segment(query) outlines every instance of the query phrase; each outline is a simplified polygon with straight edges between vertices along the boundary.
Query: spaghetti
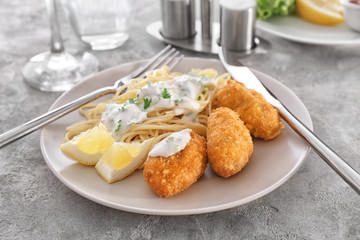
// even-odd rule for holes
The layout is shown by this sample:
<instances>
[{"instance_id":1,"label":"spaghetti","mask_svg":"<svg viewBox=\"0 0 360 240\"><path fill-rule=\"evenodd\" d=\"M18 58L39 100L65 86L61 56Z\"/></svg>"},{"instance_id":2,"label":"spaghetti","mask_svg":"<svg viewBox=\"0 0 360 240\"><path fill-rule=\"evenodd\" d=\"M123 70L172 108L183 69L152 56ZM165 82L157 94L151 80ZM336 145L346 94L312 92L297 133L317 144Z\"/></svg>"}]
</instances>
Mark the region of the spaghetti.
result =
<instances>
[{"instance_id":1,"label":"spaghetti","mask_svg":"<svg viewBox=\"0 0 360 240\"><path fill-rule=\"evenodd\" d=\"M124 85L117 90L111 100L100 103L89 103L80 108L80 114L88 119L68 126L64 141L68 141L78 134L87 130L102 122L111 133L116 140L122 142L142 142L151 138L155 138L153 145L157 143L172 133L189 128L202 136L206 136L206 129L207 119L212 109L212 101L216 93L231 77L228 73L220 75L213 69L194 69L188 74L183 74L170 71L168 67L164 67L147 73L145 78L134 79L128 84Z\"/></svg>"}]
</instances>

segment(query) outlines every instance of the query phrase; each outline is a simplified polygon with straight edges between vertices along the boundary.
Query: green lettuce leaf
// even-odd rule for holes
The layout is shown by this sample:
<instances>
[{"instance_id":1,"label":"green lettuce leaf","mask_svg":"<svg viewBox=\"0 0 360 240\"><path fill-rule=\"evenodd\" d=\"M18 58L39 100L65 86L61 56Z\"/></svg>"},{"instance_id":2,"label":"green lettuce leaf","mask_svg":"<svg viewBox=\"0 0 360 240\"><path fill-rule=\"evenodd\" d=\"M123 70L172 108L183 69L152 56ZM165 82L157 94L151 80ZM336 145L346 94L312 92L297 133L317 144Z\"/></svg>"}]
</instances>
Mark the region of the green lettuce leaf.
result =
<instances>
[{"instance_id":1,"label":"green lettuce leaf","mask_svg":"<svg viewBox=\"0 0 360 240\"><path fill-rule=\"evenodd\" d=\"M295 9L295 0L256 0L257 2L257 18L260 19L267 19L272 16L277 15L289 15L293 13Z\"/></svg>"}]
</instances>

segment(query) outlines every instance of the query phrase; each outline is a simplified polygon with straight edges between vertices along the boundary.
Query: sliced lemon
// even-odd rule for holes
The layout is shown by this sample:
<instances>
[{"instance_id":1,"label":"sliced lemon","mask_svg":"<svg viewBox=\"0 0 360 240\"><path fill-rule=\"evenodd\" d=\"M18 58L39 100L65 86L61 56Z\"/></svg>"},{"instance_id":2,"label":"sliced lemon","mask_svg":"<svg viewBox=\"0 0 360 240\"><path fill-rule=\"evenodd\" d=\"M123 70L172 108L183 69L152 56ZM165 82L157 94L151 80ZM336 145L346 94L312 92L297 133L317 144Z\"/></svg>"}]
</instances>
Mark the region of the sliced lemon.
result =
<instances>
[{"instance_id":1,"label":"sliced lemon","mask_svg":"<svg viewBox=\"0 0 360 240\"><path fill-rule=\"evenodd\" d=\"M343 9L341 3L337 0L296 0L296 6L300 16L304 19L308 21L316 24L325 25L333 25L338 24L344 22Z\"/></svg>"},{"instance_id":2,"label":"sliced lemon","mask_svg":"<svg viewBox=\"0 0 360 240\"><path fill-rule=\"evenodd\" d=\"M98 162L95 167L100 176L109 184L123 179L128 176L132 173L140 166L141 166L146 159L153 141L153 138L140 143L135 142L133 143L115 142L103 155Z\"/></svg>"},{"instance_id":3,"label":"sliced lemon","mask_svg":"<svg viewBox=\"0 0 360 240\"><path fill-rule=\"evenodd\" d=\"M67 155L83 164L88 165L94 165L98 162L100 158L113 144L114 140L109 131L105 128L103 124L100 124L76 136L71 140L67 142L60 145L61 148Z\"/></svg>"}]
</instances>

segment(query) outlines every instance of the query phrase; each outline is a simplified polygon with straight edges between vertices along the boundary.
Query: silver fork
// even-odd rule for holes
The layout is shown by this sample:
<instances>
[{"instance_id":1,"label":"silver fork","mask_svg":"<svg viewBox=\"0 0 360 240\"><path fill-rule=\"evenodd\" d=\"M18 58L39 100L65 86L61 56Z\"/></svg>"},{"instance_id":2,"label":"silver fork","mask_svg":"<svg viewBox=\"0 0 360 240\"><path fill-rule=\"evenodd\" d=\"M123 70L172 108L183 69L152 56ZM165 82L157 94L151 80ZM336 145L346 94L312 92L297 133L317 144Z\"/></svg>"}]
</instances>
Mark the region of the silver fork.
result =
<instances>
[{"instance_id":1,"label":"silver fork","mask_svg":"<svg viewBox=\"0 0 360 240\"><path fill-rule=\"evenodd\" d=\"M14 128L0 135L0 149L13 142L27 135L52 122L56 120L78 108L102 96L112 93L116 92L116 90L124 84L129 83L130 80L137 77L141 77L147 71L151 70L167 65L171 70L181 61L184 56L179 53L176 49L169 45L161 51L146 63L141 66L131 73L123 77L115 82L113 86L109 86L102 88L96 90L64 105L38 117L24 124Z\"/></svg>"}]
</instances>

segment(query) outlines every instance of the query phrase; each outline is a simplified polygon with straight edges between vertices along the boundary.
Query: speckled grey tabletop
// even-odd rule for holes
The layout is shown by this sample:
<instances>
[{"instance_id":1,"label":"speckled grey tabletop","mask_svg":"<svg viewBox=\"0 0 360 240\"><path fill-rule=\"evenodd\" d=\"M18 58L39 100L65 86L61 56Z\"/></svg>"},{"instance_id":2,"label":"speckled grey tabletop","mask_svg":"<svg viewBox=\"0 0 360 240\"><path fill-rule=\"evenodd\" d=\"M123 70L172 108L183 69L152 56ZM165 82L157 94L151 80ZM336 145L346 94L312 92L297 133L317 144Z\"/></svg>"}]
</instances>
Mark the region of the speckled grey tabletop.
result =
<instances>
[{"instance_id":1,"label":"speckled grey tabletop","mask_svg":"<svg viewBox=\"0 0 360 240\"><path fill-rule=\"evenodd\" d=\"M28 136L0 150L0 239L196 239L360 239L360 197L320 158L311 150L304 164L294 176L273 192L253 202L223 211L198 215L172 217L143 215L115 210L95 203L77 194L68 188L53 175L45 163L39 147L39 131ZM257 33L271 43L271 48L267 55L246 63L254 68L268 74L287 86L304 102L312 117L315 133L350 163L355 169L360 170L360 67L360 46L320 46L295 43L261 32ZM0 133L8 130L47 111L51 104L59 97L60 93L46 93L33 89L24 83L19 72L22 67L30 57L48 49L49 35L48 21L43 1L0 0L0 112ZM165 45L149 36L145 31L146 24L159 19L159 11L158 2L143 0L146 7L139 10L131 32L131 38L126 44L116 50L93 52L99 60L103 69L132 61L151 57ZM79 49L83 46L75 37L67 21L63 21L61 25L66 47ZM182 50L185 55L212 58L216 57Z\"/></svg>"}]
</instances>

